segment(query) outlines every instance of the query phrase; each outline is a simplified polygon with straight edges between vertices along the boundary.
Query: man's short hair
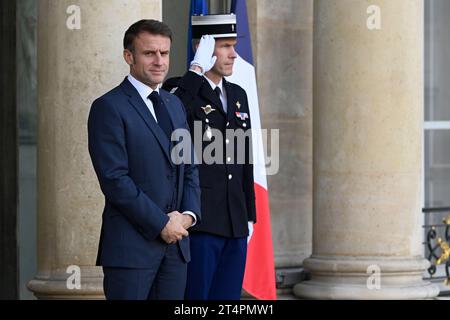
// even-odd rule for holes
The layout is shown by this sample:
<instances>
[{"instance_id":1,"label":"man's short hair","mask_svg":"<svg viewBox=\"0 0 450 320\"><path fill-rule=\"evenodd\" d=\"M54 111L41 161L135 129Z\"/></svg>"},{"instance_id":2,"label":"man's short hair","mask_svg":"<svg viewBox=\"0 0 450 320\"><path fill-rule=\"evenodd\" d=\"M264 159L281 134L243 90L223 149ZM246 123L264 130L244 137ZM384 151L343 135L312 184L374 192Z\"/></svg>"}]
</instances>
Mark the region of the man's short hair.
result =
<instances>
[{"instance_id":1,"label":"man's short hair","mask_svg":"<svg viewBox=\"0 0 450 320\"><path fill-rule=\"evenodd\" d=\"M172 43L172 32L167 24L156 20L150 19L144 19L137 22L130 26L125 33L123 43L125 49L132 51L134 50L134 40L139 34L143 32L147 32L154 35L160 35L169 38Z\"/></svg>"}]
</instances>

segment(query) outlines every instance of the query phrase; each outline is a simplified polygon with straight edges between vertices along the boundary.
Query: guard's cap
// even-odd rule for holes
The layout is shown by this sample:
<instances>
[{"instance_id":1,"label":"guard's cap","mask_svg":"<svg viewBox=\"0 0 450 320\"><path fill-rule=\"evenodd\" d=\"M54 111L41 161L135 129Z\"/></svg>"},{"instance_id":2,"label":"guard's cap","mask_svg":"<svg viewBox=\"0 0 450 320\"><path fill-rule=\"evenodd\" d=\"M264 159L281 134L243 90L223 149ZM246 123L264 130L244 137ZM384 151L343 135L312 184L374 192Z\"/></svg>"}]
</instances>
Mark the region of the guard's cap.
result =
<instances>
[{"instance_id":1,"label":"guard's cap","mask_svg":"<svg viewBox=\"0 0 450 320\"><path fill-rule=\"evenodd\" d=\"M211 35L215 38L222 38L237 37L236 22L236 14L216 14L212 15L204 15L192 16L192 39L200 39L204 35Z\"/></svg>"}]
</instances>

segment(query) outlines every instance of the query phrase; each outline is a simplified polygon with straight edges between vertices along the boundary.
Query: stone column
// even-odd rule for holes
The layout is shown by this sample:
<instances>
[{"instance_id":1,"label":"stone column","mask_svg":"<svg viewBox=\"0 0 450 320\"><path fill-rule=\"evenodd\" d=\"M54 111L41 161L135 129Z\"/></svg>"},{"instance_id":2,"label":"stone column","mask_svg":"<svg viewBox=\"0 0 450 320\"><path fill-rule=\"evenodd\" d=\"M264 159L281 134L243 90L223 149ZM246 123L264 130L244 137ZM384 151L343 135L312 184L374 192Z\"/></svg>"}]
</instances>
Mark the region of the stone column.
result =
<instances>
[{"instance_id":1,"label":"stone column","mask_svg":"<svg viewBox=\"0 0 450 320\"><path fill-rule=\"evenodd\" d=\"M122 41L124 33L130 24L144 18L161 19L162 0L40 0L38 12L38 196L38 273L28 286L38 298L52 299L91 298L103 298L101 268L94 267L101 223L101 216L104 203L88 153L87 144L87 119L90 106L94 99L118 85L128 73L128 68L122 57ZM74 265L81 269L81 289L69 289L65 281L71 274L66 272L68 267Z\"/></svg>"},{"instance_id":2,"label":"stone column","mask_svg":"<svg viewBox=\"0 0 450 320\"><path fill-rule=\"evenodd\" d=\"M347 0L315 0L314 5L314 136L313 254L303 265L312 273L312 280L295 285L294 292L298 297L324 299L417 299L435 297L439 292L435 286L422 281L422 275L429 263L423 258L421 201L422 197L422 178L423 66L423 0L377 0L377 7L369 7L373 1ZM379 9L380 29L370 30L368 26L377 26L377 11Z\"/></svg>"}]
</instances>

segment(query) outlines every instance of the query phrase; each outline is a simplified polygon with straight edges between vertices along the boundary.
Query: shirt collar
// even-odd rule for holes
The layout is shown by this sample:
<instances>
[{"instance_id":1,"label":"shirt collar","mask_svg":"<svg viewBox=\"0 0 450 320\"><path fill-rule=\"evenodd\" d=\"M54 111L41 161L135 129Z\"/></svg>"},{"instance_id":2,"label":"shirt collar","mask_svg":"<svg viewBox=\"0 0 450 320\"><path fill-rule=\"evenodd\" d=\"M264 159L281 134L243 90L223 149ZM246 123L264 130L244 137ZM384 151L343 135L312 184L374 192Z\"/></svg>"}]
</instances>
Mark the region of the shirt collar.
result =
<instances>
[{"instance_id":1,"label":"shirt collar","mask_svg":"<svg viewBox=\"0 0 450 320\"><path fill-rule=\"evenodd\" d=\"M216 84L205 75L206 76L204 76L206 80L207 80L210 85L213 91L217 87L219 87L221 91L222 95L224 91L223 90L223 79L220 80L219 84L216 85Z\"/></svg>"},{"instance_id":2,"label":"shirt collar","mask_svg":"<svg viewBox=\"0 0 450 320\"><path fill-rule=\"evenodd\" d=\"M145 84L135 78L130 74L129 74L127 78L134 87L135 87L139 94L145 102L147 100L149 95L154 91L158 92L158 94L160 93L159 90L161 86L161 84L158 84L157 88L154 90Z\"/></svg>"}]
</instances>

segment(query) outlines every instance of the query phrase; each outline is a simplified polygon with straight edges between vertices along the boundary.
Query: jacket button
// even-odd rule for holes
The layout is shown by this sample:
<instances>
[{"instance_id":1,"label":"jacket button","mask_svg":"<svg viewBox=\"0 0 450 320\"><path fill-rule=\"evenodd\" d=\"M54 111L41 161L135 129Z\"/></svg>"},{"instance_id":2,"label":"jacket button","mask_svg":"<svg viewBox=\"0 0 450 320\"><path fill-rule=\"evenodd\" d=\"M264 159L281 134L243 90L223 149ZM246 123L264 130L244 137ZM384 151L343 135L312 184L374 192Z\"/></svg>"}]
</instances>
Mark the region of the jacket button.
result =
<instances>
[{"instance_id":1,"label":"jacket button","mask_svg":"<svg viewBox=\"0 0 450 320\"><path fill-rule=\"evenodd\" d=\"M229 139L227 139L225 140L226 144L229 144L230 140L229 142Z\"/></svg>"},{"instance_id":2,"label":"jacket button","mask_svg":"<svg viewBox=\"0 0 450 320\"><path fill-rule=\"evenodd\" d=\"M232 180L233 177L232 174L229 174L228 179L231 180Z\"/></svg>"},{"instance_id":3,"label":"jacket button","mask_svg":"<svg viewBox=\"0 0 450 320\"><path fill-rule=\"evenodd\" d=\"M231 161L231 157L228 157L227 160L228 163L232 162Z\"/></svg>"}]
</instances>

